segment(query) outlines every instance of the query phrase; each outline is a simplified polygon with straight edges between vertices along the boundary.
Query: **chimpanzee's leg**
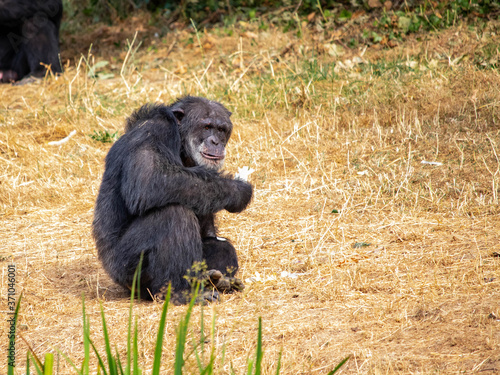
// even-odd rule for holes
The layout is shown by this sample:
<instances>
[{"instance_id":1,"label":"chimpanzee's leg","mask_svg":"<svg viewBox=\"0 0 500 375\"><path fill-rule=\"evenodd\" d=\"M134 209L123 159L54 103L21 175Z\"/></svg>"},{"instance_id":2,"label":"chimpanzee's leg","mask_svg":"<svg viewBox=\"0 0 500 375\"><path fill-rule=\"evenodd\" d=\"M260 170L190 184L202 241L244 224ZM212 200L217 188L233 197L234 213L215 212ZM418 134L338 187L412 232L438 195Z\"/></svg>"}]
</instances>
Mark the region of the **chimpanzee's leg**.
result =
<instances>
[{"instance_id":1,"label":"chimpanzee's leg","mask_svg":"<svg viewBox=\"0 0 500 375\"><path fill-rule=\"evenodd\" d=\"M127 287L131 287L134 273L142 253L144 254L141 275L141 293L150 293L154 296L162 291L162 287L171 282L173 293L181 293L190 289L189 281L184 277L194 263L203 261L202 243L200 235L198 220L192 210L180 205L169 205L137 218L128 228L114 249L114 253L102 260L107 270L116 282Z\"/></svg>"},{"instance_id":2,"label":"chimpanzee's leg","mask_svg":"<svg viewBox=\"0 0 500 375\"><path fill-rule=\"evenodd\" d=\"M234 277L238 269L238 261L236 251L229 240L218 237L213 238L203 238L203 256L207 265L207 269L215 269L221 271L225 276Z\"/></svg>"}]
</instances>

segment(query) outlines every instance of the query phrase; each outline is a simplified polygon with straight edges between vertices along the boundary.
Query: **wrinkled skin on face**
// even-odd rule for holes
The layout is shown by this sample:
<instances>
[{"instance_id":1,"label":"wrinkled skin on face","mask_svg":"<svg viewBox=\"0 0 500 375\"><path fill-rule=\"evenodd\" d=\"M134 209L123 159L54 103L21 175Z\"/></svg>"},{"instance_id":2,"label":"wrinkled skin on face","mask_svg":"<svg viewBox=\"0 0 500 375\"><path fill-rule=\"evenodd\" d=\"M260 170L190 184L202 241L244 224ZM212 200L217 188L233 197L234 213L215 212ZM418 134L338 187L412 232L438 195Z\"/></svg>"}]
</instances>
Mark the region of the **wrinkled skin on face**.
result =
<instances>
[{"instance_id":1,"label":"wrinkled skin on face","mask_svg":"<svg viewBox=\"0 0 500 375\"><path fill-rule=\"evenodd\" d=\"M183 146L182 156L184 166L203 166L209 169L218 171L223 167L226 152L225 148L231 134L233 125L230 120L231 113L224 106L219 103L208 100L204 98L191 97L187 97L173 104L171 108L177 119Z\"/></svg>"}]
</instances>

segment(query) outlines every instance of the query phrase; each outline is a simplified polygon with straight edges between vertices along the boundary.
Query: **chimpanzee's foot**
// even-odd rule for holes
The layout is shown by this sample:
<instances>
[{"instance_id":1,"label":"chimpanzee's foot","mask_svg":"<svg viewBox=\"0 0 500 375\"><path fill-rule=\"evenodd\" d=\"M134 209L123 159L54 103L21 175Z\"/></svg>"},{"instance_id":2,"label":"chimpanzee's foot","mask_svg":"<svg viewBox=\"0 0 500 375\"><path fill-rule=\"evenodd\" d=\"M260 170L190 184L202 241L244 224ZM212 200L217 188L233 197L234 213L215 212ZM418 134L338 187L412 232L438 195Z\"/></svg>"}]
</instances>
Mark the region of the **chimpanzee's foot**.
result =
<instances>
[{"instance_id":1,"label":"chimpanzee's foot","mask_svg":"<svg viewBox=\"0 0 500 375\"><path fill-rule=\"evenodd\" d=\"M205 284L207 287L211 286L220 292L231 293L235 291L241 291L244 289L244 285L242 281L238 278L225 276L218 270L211 269L207 272L208 276L208 279Z\"/></svg>"}]
</instances>

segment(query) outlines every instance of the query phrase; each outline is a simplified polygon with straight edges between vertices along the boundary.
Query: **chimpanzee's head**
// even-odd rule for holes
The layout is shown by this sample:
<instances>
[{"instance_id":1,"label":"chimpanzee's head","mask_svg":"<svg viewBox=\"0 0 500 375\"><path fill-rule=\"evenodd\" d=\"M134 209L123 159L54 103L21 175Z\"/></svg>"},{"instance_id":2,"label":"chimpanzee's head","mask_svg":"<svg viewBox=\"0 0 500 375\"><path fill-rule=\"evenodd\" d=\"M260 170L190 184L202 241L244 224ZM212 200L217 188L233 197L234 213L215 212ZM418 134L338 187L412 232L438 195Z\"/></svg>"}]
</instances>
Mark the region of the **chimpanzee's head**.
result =
<instances>
[{"instance_id":1,"label":"chimpanzee's head","mask_svg":"<svg viewBox=\"0 0 500 375\"><path fill-rule=\"evenodd\" d=\"M222 168L225 156L225 147L230 137L233 125L230 120L231 112L218 102L214 102L204 98L198 97L187 96L176 101L171 107L172 110L178 120L179 130L182 142L182 159L185 166L193 166L197 165L206 167L213 170L218 170Z\"/></svg>"}]
</instances>

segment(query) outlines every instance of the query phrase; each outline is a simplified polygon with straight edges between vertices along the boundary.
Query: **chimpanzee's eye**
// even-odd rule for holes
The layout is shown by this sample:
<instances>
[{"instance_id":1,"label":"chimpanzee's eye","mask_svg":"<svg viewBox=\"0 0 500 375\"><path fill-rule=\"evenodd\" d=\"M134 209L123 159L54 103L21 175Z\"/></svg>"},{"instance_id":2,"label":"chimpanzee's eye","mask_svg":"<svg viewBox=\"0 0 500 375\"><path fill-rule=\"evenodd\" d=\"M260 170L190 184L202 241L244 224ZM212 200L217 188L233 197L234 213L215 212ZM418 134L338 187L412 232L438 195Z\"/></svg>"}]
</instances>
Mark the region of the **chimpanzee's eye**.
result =
<instances>
[{"instance_id":1,"label":"chimpanzee's eye","mask_svg":"<svg viewBox=\"0 0 500 375\"><path fill-rule=\"evenodd\" d=\"M210 126L208 125L207 125L203 128L206 130L210 130Z\"/></svg>"}]
</instances>

